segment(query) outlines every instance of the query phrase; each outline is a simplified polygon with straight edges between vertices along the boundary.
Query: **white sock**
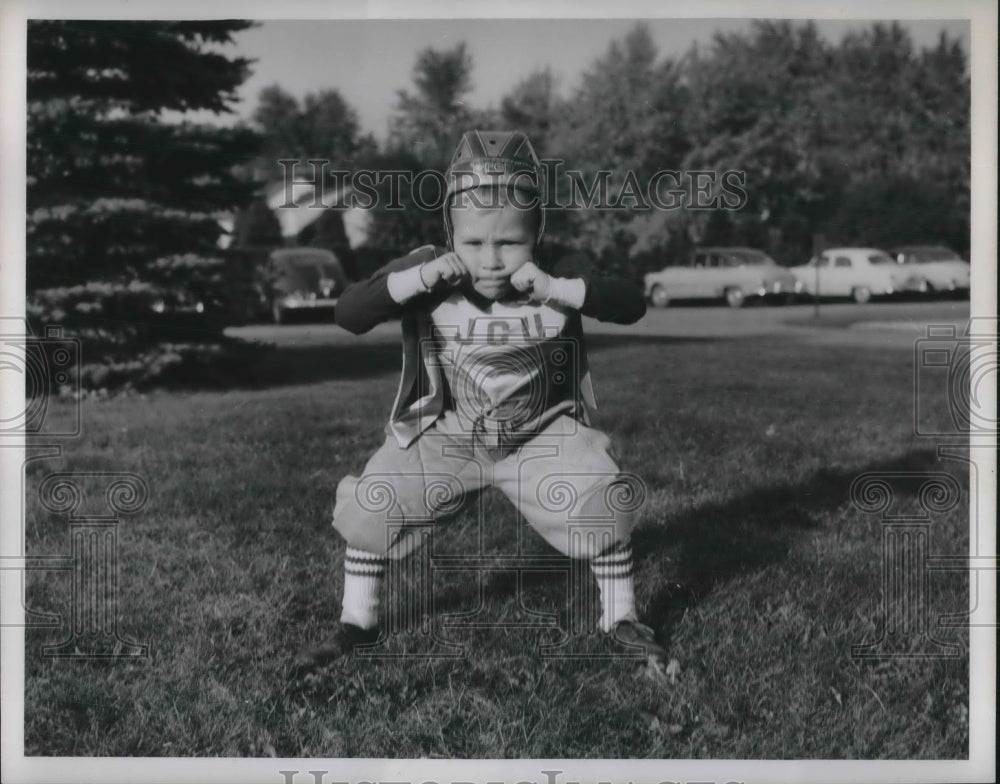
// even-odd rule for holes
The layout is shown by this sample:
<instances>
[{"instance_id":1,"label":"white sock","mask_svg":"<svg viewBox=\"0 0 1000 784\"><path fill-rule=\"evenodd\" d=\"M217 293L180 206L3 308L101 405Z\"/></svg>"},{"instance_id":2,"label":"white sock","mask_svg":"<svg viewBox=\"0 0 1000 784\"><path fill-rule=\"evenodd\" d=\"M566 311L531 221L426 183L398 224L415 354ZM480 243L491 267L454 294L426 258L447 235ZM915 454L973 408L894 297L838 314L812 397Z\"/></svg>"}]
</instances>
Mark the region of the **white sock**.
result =
<instances>
[{"instance_id":1,"label":"white sock","mask_svg":"<svg viewBox=\"0 0 1000 784\"><path fill-rule=\"evenodd\" d=\"M617 622L625 619L637 620L634 592L633 557L630 542L618 542L610 549L591 559L591 567L598 584L602 609L600 627L603 632L609 632Z\"/></svg>"},{"instance_id":2,"label":"white sock","mask_svg":"<svg viewBox=\"0 0 1000 784\"><path fill-rule=\"evenodd\" d=\"M384 581L385 571L385 557L354 548L348 547L345 556L345 580L342 607L341 622L352 624L364 629L371 629L378 625L381 600L381 587Z\"/></svg>"}]
</instances>

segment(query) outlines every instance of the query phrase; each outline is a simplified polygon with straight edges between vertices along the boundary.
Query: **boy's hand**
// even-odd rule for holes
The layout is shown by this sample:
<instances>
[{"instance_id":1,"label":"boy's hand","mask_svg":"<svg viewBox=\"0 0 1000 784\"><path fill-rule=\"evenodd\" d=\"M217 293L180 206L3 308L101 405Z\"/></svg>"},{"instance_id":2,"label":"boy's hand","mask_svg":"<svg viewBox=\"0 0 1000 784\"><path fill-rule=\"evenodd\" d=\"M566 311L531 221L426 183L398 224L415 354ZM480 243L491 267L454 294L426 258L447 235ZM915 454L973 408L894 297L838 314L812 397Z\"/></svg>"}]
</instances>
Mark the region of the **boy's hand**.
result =
<instances>
[{"instance_id":1,"label":"boy's hand","mask_svg":"<svg viewBox=\"0 0 1000 784\"><path fill-rule=\"evenodd\" d=\"M421 280L428 290L433 289L440 283L444 282L451 286L456 286L465 278L469 276L468 269L455 252L450 252L423 264L420 268L420 274Z\"/></svg>"},{"instance_id":2,"label":"boy's hand","mask_svg":"<svg viewBox=\"0 0 1000 784\"><path fill-rule=\"evenodd\" d=\"M520 292L526 292L534 301L543 302L549 298L551 280L549 275L537 267L534 263L529 261L516 270L511 277L511 285Z\"/></svg>"}]
</instances>

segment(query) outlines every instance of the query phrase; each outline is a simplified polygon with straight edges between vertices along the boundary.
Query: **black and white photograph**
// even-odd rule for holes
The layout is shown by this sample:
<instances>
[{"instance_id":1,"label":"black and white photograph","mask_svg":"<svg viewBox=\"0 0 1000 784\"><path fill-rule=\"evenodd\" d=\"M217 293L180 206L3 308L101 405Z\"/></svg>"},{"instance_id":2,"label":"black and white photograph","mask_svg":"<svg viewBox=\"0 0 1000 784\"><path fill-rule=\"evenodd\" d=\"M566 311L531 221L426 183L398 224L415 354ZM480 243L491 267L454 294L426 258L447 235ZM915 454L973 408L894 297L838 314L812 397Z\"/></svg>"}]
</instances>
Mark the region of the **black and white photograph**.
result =
<instances>
[{"instance_id":1,"label":"black and white photograph","mask_svg":"<svg viewBox=\"0 0 1000 784\"><path fill-rule=\"evenodd\" d=\"M223 781L322 784L851 781L994 781L996 776L997 6L986 1L801 4L594 2L549 7L479 2L199 3L1 2L0 469L4 782Z\"/></svg>"}]
</instances>

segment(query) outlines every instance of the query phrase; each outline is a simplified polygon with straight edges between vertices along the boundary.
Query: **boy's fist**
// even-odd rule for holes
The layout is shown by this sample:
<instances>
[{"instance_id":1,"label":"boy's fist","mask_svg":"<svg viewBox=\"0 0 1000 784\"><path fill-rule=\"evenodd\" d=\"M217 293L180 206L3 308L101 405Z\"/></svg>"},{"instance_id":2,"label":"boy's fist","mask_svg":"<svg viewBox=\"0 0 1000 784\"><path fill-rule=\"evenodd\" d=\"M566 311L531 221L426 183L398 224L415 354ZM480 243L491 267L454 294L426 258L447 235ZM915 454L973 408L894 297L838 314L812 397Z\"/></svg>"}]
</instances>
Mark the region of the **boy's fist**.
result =
<instances>
[{"instance_id":1,"label":"boy's fist","mask_svg":"<svg viewBox=\"0 0 1000 784\"><path fill-rule=\"evenodd\" d=\"M461 280L469 275L469 271L456 253L450 252L423 264L420 268L420 279L427 289L433 289L442 281L452 286L457 285Z\"/></svg>"},{"instance_id":2,"label":"boy's fist","mask_svg":"<svg viewBox=\"0 0 1000 784\"><path fill-rule=\"evenodd\" d=\"M542 302L548 299L550 292L550 276L540 269L533 262L528 261L511 275L511 285L520 292L526 292L533 300Z\"/></svg>"}]
</instances>

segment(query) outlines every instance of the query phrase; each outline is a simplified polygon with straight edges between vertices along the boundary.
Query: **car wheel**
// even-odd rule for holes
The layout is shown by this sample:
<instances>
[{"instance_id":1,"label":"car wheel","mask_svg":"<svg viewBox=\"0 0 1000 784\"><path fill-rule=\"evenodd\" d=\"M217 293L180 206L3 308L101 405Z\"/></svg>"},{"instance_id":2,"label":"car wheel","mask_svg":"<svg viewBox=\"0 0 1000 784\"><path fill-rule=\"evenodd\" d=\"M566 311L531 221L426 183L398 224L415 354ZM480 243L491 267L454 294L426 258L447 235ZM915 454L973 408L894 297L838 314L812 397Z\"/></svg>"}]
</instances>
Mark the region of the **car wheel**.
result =
<instances>
[{"instance_id":1,"label":"car wheel","mask_svg":"<svg viewBox=\"0 0 1000 784\"><path fill-rule=\"evenodd\" d=\"M662 285L655 285L650 294L650 300L655 307L664 308L668 306L670 299L667 291Z\"/></svg>"},{"instance_id":2,"label":"car wheel","mask_svg":"<svg viewBox=\"0 0 1000 784\"><path fill-rule=\"evenodd\" d=\"M745 302L745 296L742 290L738 288L729 288L725 290L725 298L728 305L733 308L739 308L743 306Z\"/></svg>"},{"instance_id":3,"label":"car wheel","mask_svg":"<svg viewBox=\"0 0 1000 784\"><path fill-rule=\"evenodd\" d=\"M852 292L853 299L858 303L866 303L870 301L872 295L870 288L863 286L858 286L853 289Z\"/></svg>"},{"instance_id":4,"label":"car wheel","mask_svg":"<svg viewBox=\"0 0 1000 784\"><path fill-rule=\"evenodd\" d=\"M286 322L286 315L284 309L277 304L272 305L272 313L274 324L281 325Z\"/></svg>"}]
</instances>

